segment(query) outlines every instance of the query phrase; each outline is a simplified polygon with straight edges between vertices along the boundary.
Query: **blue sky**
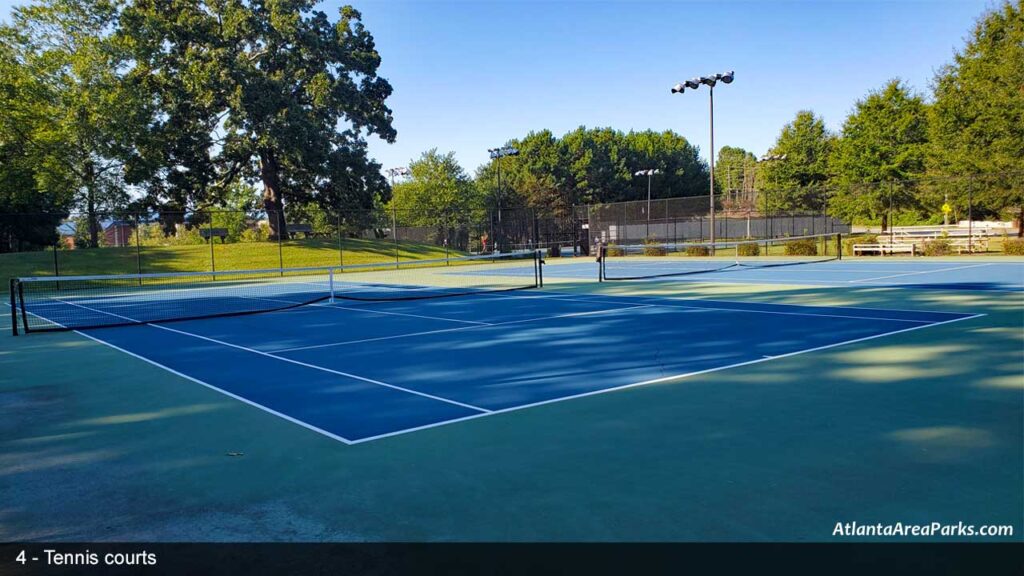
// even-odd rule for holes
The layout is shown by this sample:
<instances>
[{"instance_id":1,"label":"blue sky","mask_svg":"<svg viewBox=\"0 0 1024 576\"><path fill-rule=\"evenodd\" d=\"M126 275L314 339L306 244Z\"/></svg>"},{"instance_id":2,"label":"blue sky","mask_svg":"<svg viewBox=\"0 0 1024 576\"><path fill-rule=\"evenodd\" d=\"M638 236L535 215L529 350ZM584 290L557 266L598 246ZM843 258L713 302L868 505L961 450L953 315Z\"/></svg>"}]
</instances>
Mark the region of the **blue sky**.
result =
<instances>
[{"instance_id":1,"label":"blue sky","mask_svg":"<svg viewBox=\"0 0 1024 576\"><path fill-rule=\"evenodd\" d=\"M736 70L736 82L715 90L716 146L740 146L760 155L772 145L782 126L803 108L824 116L829 127L837 131L858 98L898 76L926 95L935 71L954 56L978 16L992 3L974 1L890 2L710 2L458 1L350 0L375 38L383 60L380 72L396 89L390 101L399 138L394 145L370 138L370 153L386 167L403 166L429 148L453 152L470 173L487 160L487 149L545 127L560 135L580 125L613 127L622 130L675 130L700 147L705 158L708 148L708 91L671 95L668 89L678 81L698 75ZM331 0L320 5L333 19L341 2ZM0 0L0 14L8 14L13 1Z\"/></svg>"}]
</instances>

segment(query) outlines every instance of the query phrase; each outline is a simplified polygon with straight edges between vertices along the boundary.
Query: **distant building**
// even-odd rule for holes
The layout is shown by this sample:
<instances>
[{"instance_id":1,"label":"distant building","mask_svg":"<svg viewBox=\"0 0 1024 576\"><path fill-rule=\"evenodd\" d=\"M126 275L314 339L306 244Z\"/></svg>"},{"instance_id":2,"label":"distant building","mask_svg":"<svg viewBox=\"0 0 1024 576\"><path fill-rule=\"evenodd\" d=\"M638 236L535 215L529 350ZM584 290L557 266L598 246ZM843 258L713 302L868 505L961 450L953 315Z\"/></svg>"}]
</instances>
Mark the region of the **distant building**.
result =
<instances>
[{"instance_id":1,"label":"distant building","mask_svg":"<svg viewBox=\"0 0 1024 576\"><path fill-rule=\"evenodd\" d=\"M75 244L76 228L73 222L68 221L63 223L56 228L59 235L59 241L63 248L71 250L75 249Z\"/></svg>"},{"instance_id":2,"label":"distant building","mask_svg":"<svg viewBox=\"0 0 1024 576\"><path fill-rule=\"evenodd\" d=\"M107 224L103 232L106 246L115 247L121 247L130 246L133 242L134 227L131 222L120 220L115 220Z\"/></svg>"}]
</instances>

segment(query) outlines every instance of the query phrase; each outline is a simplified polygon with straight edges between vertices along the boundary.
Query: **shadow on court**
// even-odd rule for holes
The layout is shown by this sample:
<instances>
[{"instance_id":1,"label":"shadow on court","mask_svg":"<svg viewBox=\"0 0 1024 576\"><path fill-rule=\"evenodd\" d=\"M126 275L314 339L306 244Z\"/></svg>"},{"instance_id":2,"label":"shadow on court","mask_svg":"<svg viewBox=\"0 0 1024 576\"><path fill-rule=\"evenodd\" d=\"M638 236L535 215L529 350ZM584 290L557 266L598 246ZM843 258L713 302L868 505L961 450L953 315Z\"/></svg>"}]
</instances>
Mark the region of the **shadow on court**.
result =
<instances>
[{"instance_id":1,"label":"shadow on court","mask_svg":"<svg viewBox=\"0 0 1024 576\"><path fill-rule=\"evenodd\" d=\"M847 290L734 285L645 283L641 284L560 286L579 294L704 298L732 302L937 311L986 316L691 377L561 402L348 446L72 333L1 339L0 368L0 537L9 540L259 540L829 540L836 522L1012 524L1020 535L1024 465L1021 369L1023 359L1022 295L867 287ZM793 318L753 337L741 322L720 322L699 335L671 322L652 332L643 317L623 317L588 338L610 338L601 366L633 363L666 334L685 340L682 356L714 337L722 353L746 353L760 342L783 342L782 335L829 329ZM499 362L516 365L525 373L565 357L565 382L582 373L593 380L596 350L569 345L531 348L531 354L489 356L479 350L504 348L501 338L475 340L472 355L438 346L428 363L447 357L479 369ZM388 358L372 347L372 362L403 371L401 351ZM284 397L295 382L280 378L277 384ZM625 338L638 344L616 347Z\"/></svg>"}]
</instances>

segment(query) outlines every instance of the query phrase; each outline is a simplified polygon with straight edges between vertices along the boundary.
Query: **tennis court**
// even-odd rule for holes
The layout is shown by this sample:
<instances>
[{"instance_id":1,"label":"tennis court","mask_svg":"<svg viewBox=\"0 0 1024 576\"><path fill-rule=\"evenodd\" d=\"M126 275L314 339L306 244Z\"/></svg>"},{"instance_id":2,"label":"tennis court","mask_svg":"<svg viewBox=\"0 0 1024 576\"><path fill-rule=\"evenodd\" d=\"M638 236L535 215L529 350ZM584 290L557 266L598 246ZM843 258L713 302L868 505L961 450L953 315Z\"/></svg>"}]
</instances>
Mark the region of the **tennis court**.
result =
<instances>
[{"instance_id":1,"label":"tennis court","mask_svg":"<svg viewBox=\"0 0 1024 576\"><path fill-rule=\"evenodd\" d=\"M286 540L411 540L826 539L838 518L898 518L1016 522L1011 503L1020 503L1020 297L1024 262L974 260L908 262L882 259L802 261L797 265L754 267L721 257L705 259L719 272L677 275L676 267L703 259L635 256L622 269L635 276L671 273L659 279L599 282L594 258L548 258L525 254L368 267L24 279L15 285L12 319L21 330L61 332L7 337L0 381L15 427L3 450L18 481L0 488L22 504L8 509L10 534L61 539L116 538ZM110 519L95 515L95 501L112 501Z\"/></svg>"},{"instance_id":2,"label":"tennis court","mask_svg":"<svg viewBox=\"0 0 1024 576\"><path fill-rule=\"evenodd\" d=\"M981 291L1024 291L1024 262L995 258L987 259L978 257L942 260L887 258L845 258L840 261L802 263L798 266L758 266L770 264L785 264L793 260L778 258L746 258L738 261L750 263L751 267L735 267L719 271L708 271L709 267L720 268L730 258L640 257L626 267L630 272L655 276L646 280L669 280L679 282L704 282L750 284L806 285L843 288L870 287L894 287L912 289ZM599 271L593 257L550 259L544 273L549 279L596 279Z\"/></svg>"},{"instance_id":3,"label":"tennis court","mask_svg":"<svg viewBox=\"0 0 1024 576\"><path fill-rule=\"evenodd\" d=\"M429 270L443 294L460 289L445 279L474 276L488 279L463 298L388 299L427 292L423 268L412 270L421 284L383 285L395 272L385 269L362 275L353 292L360 300L303 297L346 287L344 274L325 283L294 275L248 282L231 276L201 284L202 288L139 287L121 280L119 292L97 279L65 279L58 296L29 300L25 310L26 327L29 319L64 327L82 326L84 336L348 444L605 392L683 378L976 317L961 313L802 306L664 298L493 291L515 286L515 278L536 268L502 262L465 272L452 272L449 266ZM168 323L160 322L180 316L202 316L204 312L215 317ZM75 283L95 285L76 291ZM513 278L507 285L491 278ZM269 304L262 314L247 314Z\"/></svg>"}]
</instances>

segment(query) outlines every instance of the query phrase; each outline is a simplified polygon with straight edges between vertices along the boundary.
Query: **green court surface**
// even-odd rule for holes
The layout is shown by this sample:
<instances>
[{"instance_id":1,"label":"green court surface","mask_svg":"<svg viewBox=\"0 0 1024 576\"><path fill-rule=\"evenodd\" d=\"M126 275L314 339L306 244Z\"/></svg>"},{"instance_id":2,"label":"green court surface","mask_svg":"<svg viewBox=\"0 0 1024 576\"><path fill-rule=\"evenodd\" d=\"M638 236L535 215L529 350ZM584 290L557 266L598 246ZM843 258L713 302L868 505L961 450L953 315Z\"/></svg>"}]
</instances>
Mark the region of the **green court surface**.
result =
<instances>
[{"instance_id":1,"label":"green court surface","mask_svg":"<svg viewBox=\"0 0 1024 576\"><path fill-rule=\"evenodd\" d=\"M884 286L815 286L655 282L606 284L565 278L551 281L546 292L701 299L742 303L929 311L981 316L677 379L443 425L359 444L345 444L72 332L11 337L6 316L0 341L0 540L136 541L832 541L836 522L1011 525L1019 542L1024 508L1024 291L919 290ZM508 356L507 362L528 372L543 356ZM712 347L746 342L739 333L721 333ZM638 319L632 337L643 337L644 323ZM394 363L413 362L396 348Z\"/></svg>"}]
</instances>

